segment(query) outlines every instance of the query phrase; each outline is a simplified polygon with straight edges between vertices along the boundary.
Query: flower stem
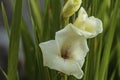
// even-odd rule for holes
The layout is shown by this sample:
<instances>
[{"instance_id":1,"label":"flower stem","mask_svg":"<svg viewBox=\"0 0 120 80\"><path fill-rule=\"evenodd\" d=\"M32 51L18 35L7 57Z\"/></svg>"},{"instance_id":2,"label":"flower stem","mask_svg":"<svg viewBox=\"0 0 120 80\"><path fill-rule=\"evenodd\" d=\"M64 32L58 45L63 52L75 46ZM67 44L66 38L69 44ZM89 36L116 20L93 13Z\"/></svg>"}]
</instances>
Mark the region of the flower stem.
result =
<instances>
[{"instance_id":1,"label":"flower stem","mask_svg":"<svg viewBox=\"0 0 120 80\"><path fill-rule=\"evenodd\" d=\"M61 28L64 28L69 22L69 18L65 18L61 17Z\"/></svg>"},{"instance_id":2,"label":"flower stem","mask_svg":"<svg viewBox=\"0 0 120 80\"><path fill-rule=\"evenodd\" d=\"M67 75L64 75L65 80L67 80Z\"/></svg>"},{"instance_id":3,"label":"flower stem","mask_svg":"<svg viewBox=\"0 0 120 80\"><path fill-rule=\"evenodd\" d=\"M67 75L65 74L61 74L61 80L67 80Z\"/></svg>"}]
</instances>

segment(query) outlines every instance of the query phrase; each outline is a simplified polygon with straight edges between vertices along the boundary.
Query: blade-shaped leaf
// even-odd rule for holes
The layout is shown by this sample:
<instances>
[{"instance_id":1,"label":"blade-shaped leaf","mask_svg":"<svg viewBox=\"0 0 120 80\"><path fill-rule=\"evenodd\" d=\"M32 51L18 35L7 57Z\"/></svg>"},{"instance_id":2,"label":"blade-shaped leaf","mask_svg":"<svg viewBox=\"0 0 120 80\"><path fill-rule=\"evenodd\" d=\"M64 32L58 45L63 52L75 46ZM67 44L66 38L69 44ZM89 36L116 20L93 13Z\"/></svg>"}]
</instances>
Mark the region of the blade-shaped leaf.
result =
<instances>
[{"instance_id":1,"label":"blade-shaped leaf","mask_svg":"<svg viewBox=\"0 0 120 80\"><path fill-rule=\"evenodd\" d=\"M115 14L119 12L118 11L117 9L120 4L119 0L116 0L116 3L114 9L113 9L111 17L110 22L111 23L109 27L110 27L109 30L106 35L107 37L105 46L103 54L104 56L102 58L100 69L100 71L99 80L104 80L106 72L108 68L110 53L111 49L114 35L116 27L117 20L116 22L117 18L117 15Z\"/></svg>"},{"instance_id":2,"label":"blade-shaped leaf","mask_svg":"<svg viewBox=\"0 0 120 80\"><path fill-rule=\"evenodd\" d=\"M9 38L9 32L10 34L9 30L9 26L7 17L3 3L1 3L2 10L2 14L4 22L4 24Z\"/></svg>"},{"instance_id":3,"label":"blade-shaped leaf","mask_svg":"<svg viewBox=\"0 0 120 80\"><path fill-rule=\"evenodd\" d=\"M26 65L25 63L26 66L27 74L28 79L30 80L34 80L36 76L36 65L35 67L36 63L35 54L34 44L29 32L27 27L24 21L22 19L22 25L21 23L22 27L21 32L22 37L23 49L24 49L25 61Z\"/></svg>"},{"instance_id":4,"label":"blade-shaped leaf","mask_svg":"<svg viewBox=\"0 0 120 80\"><path fill-rule=\"evenodd\" d=\"M19 47L20 33L21 22L22 8L22 0L16 0L15 8L14 13L12 24L11 32L10 37L9 51L8 60L8 79L6 80L18 80L18 72L17 68L18 62L18 57Z\"/></svg>"}]
</instances>

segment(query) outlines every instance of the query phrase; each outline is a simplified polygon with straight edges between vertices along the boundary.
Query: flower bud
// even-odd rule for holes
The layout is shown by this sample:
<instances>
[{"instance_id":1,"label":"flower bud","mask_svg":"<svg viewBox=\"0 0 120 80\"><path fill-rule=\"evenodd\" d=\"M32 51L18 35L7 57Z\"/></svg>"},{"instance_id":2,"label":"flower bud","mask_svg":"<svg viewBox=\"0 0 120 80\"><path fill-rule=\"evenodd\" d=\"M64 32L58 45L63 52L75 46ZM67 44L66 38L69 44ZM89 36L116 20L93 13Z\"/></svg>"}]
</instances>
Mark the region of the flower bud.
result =
<instances>
[{"instance_id":1,"label":"flower bud","mask_svg":"<svg viewBox=\"0 0 120 80\"><path fill-rule=\"evenodd\" d=\"M66 18L66 17L70 17L71 16L79 9L82 2L82 0L68 0L64 6L62 12L62 16Z\"/></svg>"}]
</instances>

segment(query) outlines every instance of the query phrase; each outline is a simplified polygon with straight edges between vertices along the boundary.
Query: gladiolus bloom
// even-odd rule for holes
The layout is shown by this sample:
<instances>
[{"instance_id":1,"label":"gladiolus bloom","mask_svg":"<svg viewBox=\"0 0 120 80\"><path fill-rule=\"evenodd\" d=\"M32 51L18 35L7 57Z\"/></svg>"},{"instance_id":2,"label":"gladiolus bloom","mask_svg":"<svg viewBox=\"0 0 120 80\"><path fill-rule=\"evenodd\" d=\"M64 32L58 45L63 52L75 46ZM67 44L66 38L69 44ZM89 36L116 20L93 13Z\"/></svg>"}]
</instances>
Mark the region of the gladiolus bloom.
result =
<instances>
[{"instance_id":1,"label":"gladiolus bloom","mask_svg":"<svg viewBox=\"0 0 120 80\"><path fill-rule=\"evenodd\" d=\"M57 32L56 33L55 40L51 40L46 42L40 43L40 47L42 51L43 55L44 66L46 66L50 68L64 73L68 75L72 75L79 79L81 79L84 73L83 73L82 69L81 69L84 63L85 57L87 53L89 50L88 48L86 39L83 37L79 37L81 36L77 35L75 31L73 31L72 26L71 28L72 24L68 24L65 28Z\"/></svg>"}]
</instances>

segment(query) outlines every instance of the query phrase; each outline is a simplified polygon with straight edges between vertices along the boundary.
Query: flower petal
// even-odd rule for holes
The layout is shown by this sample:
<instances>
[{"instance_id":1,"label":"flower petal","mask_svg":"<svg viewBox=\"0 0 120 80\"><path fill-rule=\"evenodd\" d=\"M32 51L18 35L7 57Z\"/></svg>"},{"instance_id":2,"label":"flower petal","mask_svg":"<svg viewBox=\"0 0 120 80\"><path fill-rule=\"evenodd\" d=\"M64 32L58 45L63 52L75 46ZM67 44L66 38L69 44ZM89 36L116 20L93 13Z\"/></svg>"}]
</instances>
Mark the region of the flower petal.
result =
<instances>
[{"instance_id":1,"label":"flower petal","mask_svg":"<svg viewBox=\"0 0 120 80\"><path fill-rule=\"evenodd\" d=\"M64 64L63 69L65 70L63 72L69 75L73 75L74 76L78 79L81 79L82 78L84 73L83 72L79 64L80 61L65 61Z\"/></svg>"},{"instance_id":2,"label":"flower petal","mask_svg":"<svg viewBox=\"0 0 120 80\"><path fill-rule=\"evenodd\" d=\"M86 20L88 18L88 14L87 13L83 7L81 7L78 14L78 18L84 20Z\"/></svg>"},{"instance_id":3,"label":"flower petal","mask_svg":"<svg viewBox=\"0 0 120 80\"><path fill-rule=\"evenodd\" d=\"M92 38L96 36L103 31L102 25L102 21L100 19L93 17L93 16L88 18L88 16L86 12L82 6L79 12L78 18L75 20L74 25L76 28L73 27L74 30L81 36L83 36L87 38Z\"/></svg>"},{"instance_id":4,"label":"flower petal","mask_svg":"<svg viewBox=\"0 0 120 80\"><path fill-rule=\"evenodd\" d=\"M42 51L43 55L43 60L44 66L52 66L53 64L53 59L56 60L56 58L60 56L59 53L60 55L60 50L58 48L55 40L49 40L51 41L44 42L39 44L40 47Z\"/></svg>"},{"instance_id":5,"label":"flower petal","mask_svg":"<svg viewBox=\"0 0 120 80\"><path fill-rule=\"evenodd\" d=\"M75 32L81 36L85 37L86 38L92 38L96 36L103 31L102 25L102 21L100 19L92 17L90 17L83 23L85 24L81 26L84 28L81 29L75 26L71 26Z\"/></svg>"},{"instance_id":6,"label":"flower petal","mask_svg":"<svg viewBox=\"0 0 120 80\"><path fill-rule=\"evenodd\" d=\"M85 21L88 17L87 13L83 7L81 7L79 11L78 16L74 23L74 25L80 29L83 29L84 28L83 25Z\"/></svg>"},{"instance_id":7,"label":"flower petal","mask_svg":"<svg viewBox=\"0 0 120 80\"><path fill-rule=\"evenodd\" d=\"M43 56L44 66L48 66L49 68L57 70L64 73L68 75L72 75L79 79L81 79L83 75L83 71L81 69L81 61L83 63L84 62L84 58L82 58L82 59L77 61L75 60L66 60L62 58L58 55L59 51L59 49L58 48L55 40L51 40L51 41L40 43L40 47L43 53Z\"/></svg>"},{"instance_id":8,"label":"flower petal","mask_svg":"<svg viewBox=\"0 0 120 80\"><path fill-rule=\"evenodd\" d=\"M86 20L84 25L85 27L85 31L91 33L92 33L91 37L89 38L94 37L103 31L102 25L102 21L99 19L92 16L93 17L90 17Z\"/></svg>"},{"instance_id":9,"label":"flower petal","mask_svg":"<svg viewBox=\"0 0 120 80\"><path fill-rule=\"evenodd\" d=\"M72 24L68 24L65 28L57 32L56 33L55 39L56 39L58 46L60 50L63 48L66 50L68 50L69 54L71 55L73 59L78 60L79 60L87 55L85 54L90 50L88 48L86 39L84 37L80 37L77 33L76 35L76 31L75 33L73 29L71 26L74 26Z\"/></svg>"}]
</instances>

